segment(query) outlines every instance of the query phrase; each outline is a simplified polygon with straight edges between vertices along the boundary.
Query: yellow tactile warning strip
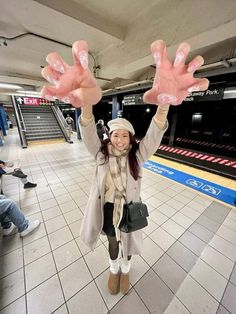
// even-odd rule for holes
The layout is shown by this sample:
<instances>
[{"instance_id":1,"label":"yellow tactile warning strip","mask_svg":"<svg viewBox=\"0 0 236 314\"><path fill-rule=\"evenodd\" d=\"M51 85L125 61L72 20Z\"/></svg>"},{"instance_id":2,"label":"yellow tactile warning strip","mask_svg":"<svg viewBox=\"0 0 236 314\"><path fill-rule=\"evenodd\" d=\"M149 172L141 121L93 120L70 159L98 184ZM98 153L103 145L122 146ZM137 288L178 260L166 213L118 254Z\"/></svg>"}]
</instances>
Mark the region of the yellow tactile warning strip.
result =
<instances>
[{"instance_id":1,"label":"yellow tactile warning strip","mask_svg":"<svg viewBox=\"0 0 236 314\"><path fill-rule=\"evenodd\" d=\"M224 187L234 190L236 190L236 180L234 180L223 177L198 169L179 163L170 160L155 156L151 156L150 160L164 166L172 168L179 171L184 172L189 175L197 177L206 180L210 182L213 182ZM223 204L232 208L232 205L226 203L220 200L205 194L204 195L204 196L218 202ZM186 186L186 188L192 190L191 187ZM201 191L197 191L195 190L197 193L202 194ZM181 184L181 183L176 181L176 183ZM167 178L166 179L170 180L172 179Z\"/></svg>"},{"instance_id":2,"label":"yellow tactile warning strip","mask_svg":"<svg viewBox=\"0 0 236 314\"><path fill-rule=\"evenodd\" d=\"M28 145L39 145L54 144L61 143L65 142L65 139L59 139L55 140L50 140L44 141L46 140L42 141L39 140L35 141L28 141Z\"/></svg>"},{"instance_id":3,"label":"yellow tactile warning strip","mask_svg":"<svg viewBox=\"0 0 236 314\"><path fill-rule=\"evenodd\" d=\"M155 156L153 156L149 159L158 163L175 169L195 176L221 185L221 186L236 190L236 180L231 179L221 176L202 170L179 163L170 160Z\"/></svg>"}]
</instances>

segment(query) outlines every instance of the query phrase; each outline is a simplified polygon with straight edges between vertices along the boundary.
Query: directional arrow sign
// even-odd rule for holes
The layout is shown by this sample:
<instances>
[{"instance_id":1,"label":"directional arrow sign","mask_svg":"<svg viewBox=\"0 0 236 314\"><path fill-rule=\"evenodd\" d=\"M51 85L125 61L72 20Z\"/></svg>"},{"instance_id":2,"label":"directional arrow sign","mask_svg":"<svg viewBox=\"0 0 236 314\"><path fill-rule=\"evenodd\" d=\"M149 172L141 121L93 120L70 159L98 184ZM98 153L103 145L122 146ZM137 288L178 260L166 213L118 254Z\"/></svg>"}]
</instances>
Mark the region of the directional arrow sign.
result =
<instances>
[{"instance_id":1,"label":"directional arrow sign","mask_svg":"<svg viewBox=\"0 0 236 314\"><path fill-rule=\"evenodd\" d=\"M18 99L17 97L17 102L21 104L22 104L24 100L22 99L24 98L19 97Z\"/></svg>"}]
</instances>

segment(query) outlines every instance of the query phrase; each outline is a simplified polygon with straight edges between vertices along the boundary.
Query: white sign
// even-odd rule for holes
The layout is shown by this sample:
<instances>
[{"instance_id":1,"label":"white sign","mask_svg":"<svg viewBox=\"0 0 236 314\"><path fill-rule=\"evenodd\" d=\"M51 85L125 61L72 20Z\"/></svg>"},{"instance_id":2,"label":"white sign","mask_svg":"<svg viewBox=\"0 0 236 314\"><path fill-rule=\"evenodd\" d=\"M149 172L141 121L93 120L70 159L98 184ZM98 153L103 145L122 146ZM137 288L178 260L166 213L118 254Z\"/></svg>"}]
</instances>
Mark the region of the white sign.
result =
<instances>
[{"instance_id":1,"label":"white sign","mask_svg":"<svg viewBox=\"0 0 236 314\"><path fill-rule=\"evenodd\" d=\"M221 192L221 190L216 188L209 185L204 185L201 189L205 191L214 195L219 195Z\"/></svg>"},{"instance_id":2,"label":"white sign","mask_svg":"<svg viewBox=\"0 0 236 314\"><path fill-rule=\"evenodd\" d=\"M185 182L188 184L194 187L202 190L208 193L215 195L219 195L221 192L221 190L210 185L207 185L202 182L198 181L194 179L189 179Z\"/></svg>"},{"instance_id":3,"label":"white sign","mask_svg":"<svg viewBox=\"0 0 236 314\"><path fill-rule=\"evenodd\" d=\"M174 171L171 171L163 167L160 167L152 164L148 162L145 163L147 169L148 169L160 174L165 173L170 174L168 175L173 175L174 173Z\"/></svg>"},{"instance_id":4,"label":"white sign","mask_svg":"<svg viewBox=\"0 0 236 314\"><path fill-rule=\"evenodd\" d=\"M185 182L188 184L195 187L195 188L199 188L204 184L202 183L201 182L194 179L189 179Z\"/></svg>"}]
</instances>

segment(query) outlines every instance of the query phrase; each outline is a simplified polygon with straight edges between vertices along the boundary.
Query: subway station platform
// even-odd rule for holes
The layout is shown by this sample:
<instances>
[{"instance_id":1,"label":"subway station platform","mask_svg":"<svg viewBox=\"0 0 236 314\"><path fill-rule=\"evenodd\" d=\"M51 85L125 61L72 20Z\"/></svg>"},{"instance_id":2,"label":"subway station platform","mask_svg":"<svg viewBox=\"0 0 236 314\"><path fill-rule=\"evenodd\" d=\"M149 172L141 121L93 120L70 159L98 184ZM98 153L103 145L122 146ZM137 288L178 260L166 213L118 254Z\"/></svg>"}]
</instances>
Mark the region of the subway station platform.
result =
<instances>
[{"instance_id":1,"label":"subway station platform","mask_svg":"<svg viewBox=\"0 0 236 314\"><path fill-rule=\"evenodd\" d=\"M194 177L196 182L210 182L235 193L236 181L159 157L153 156L145 165L142 188L142 197L149 209L149 225L144 230L144 244L142 256L133 256L130 275L131 283L130 292L125 296L120 294L113 296L108 293L107 286L109 271L107 241L105 237L101 236L95 250L91 252L81 241L79 236L81 222L88 197L93 169L95 164L82 142L73 137L74 144L59 143L29 146L26 150L20 147L17 131L13 128L5 139L5 145L0 148L1 160L21 159L22 168L30 180L37 183L37 189L24 190L19 179L9 176L3 178L3 192L17 202L28 219L41 219L41 224L38 230L22 240L18 234L6 238L0 237L0 314L43 314L51 313L64 314L68 313L83 314L129 314L164 313L171 314L204 313L209 314L236 313L236 207L230 203L234 196L228 201L223 198L219 199L201 186L189 184L178 179L180 172ZM174 173L168 177L168 171Z\"/></svg>"}]
</instances>

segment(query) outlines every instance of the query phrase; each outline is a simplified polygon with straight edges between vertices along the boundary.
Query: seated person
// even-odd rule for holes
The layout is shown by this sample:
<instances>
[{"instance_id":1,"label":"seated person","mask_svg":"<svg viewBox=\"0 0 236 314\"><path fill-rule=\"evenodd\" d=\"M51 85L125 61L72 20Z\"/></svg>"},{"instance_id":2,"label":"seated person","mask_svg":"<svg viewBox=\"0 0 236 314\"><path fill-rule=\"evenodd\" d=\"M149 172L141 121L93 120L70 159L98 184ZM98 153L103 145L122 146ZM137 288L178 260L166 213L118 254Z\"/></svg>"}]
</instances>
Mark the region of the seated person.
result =
<instances>
[{"instance_id":1,"label":"seated person","mask_svg":"<svg viewBox=\"0 0 236 314\"><path fill-rule=\"evenodd\" d=\"M5 175L11 175L20 178L21 181L24 185L24 189L37 187L37 185L36 183L32 183L27 180L27 175L23 173L19 166L18 167L19 162L7 162L0 160L0 176L4 174Z\"/></svg>"},{"instance_id":2,"label":"seated person","mask_svg":"<svg viewBox=\"0 0 236 314\"><path fill-rule=\"evenodd\" d=\"M17 232L18 231L19 232L21 237L24 237L32 232L40 225L40 221L36 220L29 222L25 217L15 202L1 194L0 197L0 223L3 229L2 232L3 236L9 236Z\"/></svg>"}]
</instances>

